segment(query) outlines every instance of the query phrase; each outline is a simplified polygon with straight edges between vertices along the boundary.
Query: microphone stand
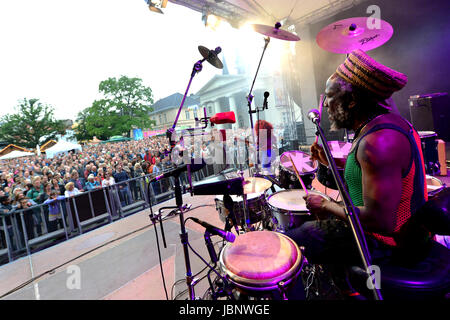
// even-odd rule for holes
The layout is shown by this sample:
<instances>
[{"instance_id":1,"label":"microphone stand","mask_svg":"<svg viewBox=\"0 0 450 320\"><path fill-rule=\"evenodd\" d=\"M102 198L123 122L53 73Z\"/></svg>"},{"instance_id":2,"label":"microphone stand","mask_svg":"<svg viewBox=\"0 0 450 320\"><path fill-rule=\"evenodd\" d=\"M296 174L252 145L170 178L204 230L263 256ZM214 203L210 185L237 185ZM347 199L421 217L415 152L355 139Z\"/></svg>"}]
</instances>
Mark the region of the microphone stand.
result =
<instances>
[{"instance_id":1,"label":"microphone stand","mask_svg":"<svg viewBox=\"0 0 450 320\"><path fill-rule=\"evenodd\" d=\"M371 265L371 259L366 240L359 219L359 209L354 205L338 171L336 164L333 158L323 131L321 127L319 118L317 118L312 120L316 127L317 128L316 135L320 136L327 160L330 166L335 181L342 198L345 205L345 212L351 227L365 270L368 276L372 277L368 267ZM379 290L374 285L372 290L375 300L383 300Z\"/></svg>"}]
</instances>

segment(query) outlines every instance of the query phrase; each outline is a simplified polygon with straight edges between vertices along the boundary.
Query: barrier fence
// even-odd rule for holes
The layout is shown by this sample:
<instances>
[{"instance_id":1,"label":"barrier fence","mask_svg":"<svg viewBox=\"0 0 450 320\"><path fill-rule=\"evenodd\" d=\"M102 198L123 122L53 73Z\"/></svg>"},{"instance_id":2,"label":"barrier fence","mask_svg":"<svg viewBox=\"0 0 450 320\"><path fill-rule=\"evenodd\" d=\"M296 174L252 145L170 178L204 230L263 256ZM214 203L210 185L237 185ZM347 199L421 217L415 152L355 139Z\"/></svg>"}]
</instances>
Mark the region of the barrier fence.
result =
<instances>
[{"instance_id":1,"label":"barrier fence","mask_svg":"<svg viewBox=\"0 0 450 320\"><path fill-rule=\"evenodd\" d=\"M148 181L155 175L148 175L134 178L107 187L103 187L89 191L70 197L58 200L59 211L62 218L51 221L49 215L49 204L41 204L0 215L0 264L7 263L24 256L77 236L94 229L143 210L149 207L150 202L148 198ZM174 181L173 176L150 183L150 193L152 206L175 197L173 187ZM192 174L192 182L200 181L210 176L217 174L224 169L225 165L210 164ZM182 173L179 178L182 185L188 185L187 173ZM233 168L242 170L248 167L230 165Z\"/></svg>"}]
</instances>

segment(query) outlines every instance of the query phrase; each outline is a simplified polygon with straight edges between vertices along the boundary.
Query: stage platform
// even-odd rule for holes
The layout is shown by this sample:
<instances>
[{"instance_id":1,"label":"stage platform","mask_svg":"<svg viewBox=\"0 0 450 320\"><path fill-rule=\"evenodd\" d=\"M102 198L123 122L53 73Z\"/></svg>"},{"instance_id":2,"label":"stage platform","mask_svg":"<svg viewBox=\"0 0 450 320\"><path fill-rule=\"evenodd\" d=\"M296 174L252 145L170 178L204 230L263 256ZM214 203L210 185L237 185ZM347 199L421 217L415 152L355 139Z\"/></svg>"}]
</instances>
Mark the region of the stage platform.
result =
<instances>
[{"instance_id":1,"label":"stage platform","mask_svg":"<svg viewBox=\"0 0 450 320\"><path fill-rule=\"evenodd\" d=\"M149 217L150 210L148 209L110 224L15 261L0 267L0 296L36 277L42 275L39 279L7 296L3 299L20 299L33 300L60 299L91 300L106 299L110 300L121 299L146 299L159 300L166 299L160 269L154 228ZM167 290L170 299L172 285L185 277L185 267L183 250L179 236L180 230L179 214L163 222L167 247L163 247L160 225L157 225ZM183 197L183 203L192 204L191 210L185 214L185 218L193 216L219 227L224 227L215 208L214 196L198 196L192 197L186 193ZM205 260L209 261L209 256L206 249L203 236L204 228L190 220L186 224L190 244ZM202 270L205 264L190 251L190 256L193 274ZM196 286L196 296L202 296L208 287L206 278ZM186 289L185 281L180 281L173 291L173 297ZM173 199L153 207L155 213L160 207L175 205L175 200ZM80 274L79 290L73 277L76 273ZM222 241L219 237L213 237L214 242ZM46 273L55 268L54 272ZM205 272L198 276L204 276Z\"/></svg>"},{"instance_id":2,"label":"stage platform","mask_svg":"<svg viewBox=\"0 0 450 320\"><path fill-rule=\"evenodd\" d=\"M64 300L97 300L101 299L112 300L166 300L159 263L154 227L149 218L150 210L148 209L112 223L7 264L0 266L0 297L21 285L22 287L2 299L21 300L49 299ZM163 222L167 247L163 247L160 225L156 225L159 238L165 281L169 299L178 295L178 299L184 299L188 297L185 280L185 266L183 250L179 236L180 230L179 214ZM191 210L185 213L185 217L196 217L211 224L223 228L224 224L215 208L215 196L193 196L186 193L183 197L183 203L192 205ZM204 228L189 220L186 224L190 244L206 261L210 260L203 238ZM206 276L205 264L190 250L192 274L203 271L197 278ZM195 295L201 298L208 288L208 279L204 279L195 286ZM326 189L315 179L312 187L327 194L334 199L338 198L337 191ZM162 206L175 206L175 198L153 207L155 214ZM450 186L450 175L436 177ZM214 236L213 241L218 247L223 242L219 237ZM38 277L33 283L23 286L28 280ZM80 274L79 282L73 277ZM170 211L164 211L165 215Z\"/></svg>"}]
</instances>

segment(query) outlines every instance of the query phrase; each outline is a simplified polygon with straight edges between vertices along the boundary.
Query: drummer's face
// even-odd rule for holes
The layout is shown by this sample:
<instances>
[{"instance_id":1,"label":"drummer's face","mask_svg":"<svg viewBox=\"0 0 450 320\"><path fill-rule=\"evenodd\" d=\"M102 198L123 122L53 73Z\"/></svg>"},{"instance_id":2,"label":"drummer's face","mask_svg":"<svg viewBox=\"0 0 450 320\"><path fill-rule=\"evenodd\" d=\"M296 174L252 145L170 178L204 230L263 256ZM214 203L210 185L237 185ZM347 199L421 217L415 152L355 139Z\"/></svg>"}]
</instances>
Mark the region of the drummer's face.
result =
<instances>
[{"instance_id":1,"label":"drummer's face","mask_svg":"<svg viewBox=\"0 0 450 320\"><path fill-rule=\"evenodd\" d=\"M328 115L330 122L331 126L330 131L336 131L343 128L352 129L353 119L352 114L350 110L350 106L353 105L353 102L348 102L345 96L348 96L348 92L343 88L341 83L335 78L332 75L327 81L325 90L326 98L323 105L324 107L328 108Z\"/></svg>"}]
</instances>

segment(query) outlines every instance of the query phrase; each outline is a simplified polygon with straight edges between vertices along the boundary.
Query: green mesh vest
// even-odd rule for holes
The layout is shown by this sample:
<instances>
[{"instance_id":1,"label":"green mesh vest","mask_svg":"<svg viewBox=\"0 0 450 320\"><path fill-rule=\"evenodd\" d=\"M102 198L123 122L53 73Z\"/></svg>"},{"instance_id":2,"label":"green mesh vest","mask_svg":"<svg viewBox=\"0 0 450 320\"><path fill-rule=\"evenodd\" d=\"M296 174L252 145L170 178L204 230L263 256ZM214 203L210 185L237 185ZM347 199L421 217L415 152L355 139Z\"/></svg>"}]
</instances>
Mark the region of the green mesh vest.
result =
<instances>
[{"instance_id":1,"label":"green mesh vest","mask_svg":"<svg viewBox=\"0 0 450 320\"><path fill-rule=\"evenodd\" d=\"M356 160L355 148L350 154L349 152L347 159L345 167L344 176L347 186L349 194L355 206L364 206L363 196L362 175L362 171Z\"/></svg>"},{"instance_id":2,"label":"green mesh vest","mask_svg":"<svg viewBox=\"0 0 450 320\"><path fill-rule=\"evenodd\" d=\"M393 124L389 123L383 123L375 126L363 135L353 150L348 155L345 168L344 176L349 194L355 206L364 206L362 176L362 169L357 161L356 156L359 144L363 137L375 131L383 129L392 129L400 132L406 136L410 142L412 153L411 163L409 169L402 177L402 193L400 203L395 213L396 217L396 224L394 232L398 232L400 228L423 203L428 200L428 196L426 192L425 170L424 168L420 137L413 128L408 132ZM388 245L395 246L396 243L393 237L374 233L368 233Z\"/></svg>"}]
</instances>

